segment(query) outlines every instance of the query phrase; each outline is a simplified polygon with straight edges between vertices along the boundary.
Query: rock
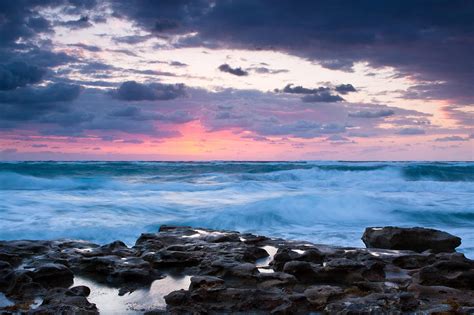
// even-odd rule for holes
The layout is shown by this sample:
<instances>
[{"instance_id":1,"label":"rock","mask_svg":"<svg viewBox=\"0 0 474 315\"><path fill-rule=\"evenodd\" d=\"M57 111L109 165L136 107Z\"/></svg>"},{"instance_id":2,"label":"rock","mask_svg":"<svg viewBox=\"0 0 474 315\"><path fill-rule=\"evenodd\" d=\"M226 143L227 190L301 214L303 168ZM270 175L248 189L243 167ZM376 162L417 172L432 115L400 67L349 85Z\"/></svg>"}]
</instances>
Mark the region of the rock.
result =
<instances>
[{"instance_id":1,"label":"rock","mask_svg":"<svg viewBox=\"0 0 474 315\"><path fill-rule=\"evenodd\" d=\"M290 261L284 264L283 270L284 272L295 276L299 281L306 282L311 282L316 276L317 278L317 273L311 263L302 261Z\"/></svg>"},{"instance_id":2,"label":"rock","mask_svg":"<svg viewBox=\"0 0 474 315\"><path fill-rule=\"evenodd\" d=\"M149 310L135 301L133 295L126 296L138 311L150 314L198 314L202 313L279 314L337 313L348 314L394 313L469 312L474 306L474 262L457 252L443 252L382 249L346 248L269 238L229 231L162 226L161 232L142 234L131 249L119 240L102 246L82 241L0 241L0 256L9 259L0 259L0 292L15 304L13 309L4 310L0 307L0 312L52 314L96 314L99 310L86 299L91 293L87 286L66 287L72 285L73 273L118 289L119 296L138 289L146 290L155 279L162 278L164 272L180 277L191 276L189 288L172 292L165 296L166 310ZM272 260L259 261L269 255L266 248L278 248ZM45 298L37 309L28 309L36 297ZM372 237L378 241L388 235L382 233L382 237ZM411 229L386 228L394 230L417 230ZM403 242L409 242L410 238L402 238ZM395 231L391 240L397 240ZM430 242L423 240L423 246Z\"/></svg>"},{"instance_id":3,"label":"rock","mask_svg":"<svg viewBox=\"0 0 474 315\"><path fill-rule=\"evenodd\" d=\"M337 286L323 285L316 286L312 286L305 290L304 293L305 296L310 303L316 306L322 306L326 304L330 300L335 297L341 296L345 292L342 288Z\"/></svg>"},{"instance_id":4,"label":"rock","mask_svg":"<svg viewBox=\"0 0 474 315\"><path fill-rule=\"evenodd\" d=\"M235 266L231 268L229 274L236 277L248 278L252 278L258 274L258 271L255 265L256 264L247 263L243 263Z\"/></svg>"},{"instance_id":5,"label":"rock","mask_svg":"<svg viewBox=\"0 0 474 315\"><path fill-rule=\"evenodd\" d=\"M178 291L174 291L165 296L164 298L167 304L170 305L174 306L175 305L181 305L185 303L189 298L189 292L185 290L180 290Z\"/></svg>"},{"instance_id":6,"label":"rock","mask_svg":"<svg viewBox=\"0 0 474 315\"><path fill-rule=\"evenodd\" d=\"M189 288L191 291L199 289L204 289L207 291L212 291L225 289L225 284L224 280L218 277L208 276L195 276L191 278L191 283Z\"/></svg>"},{"instance_id":7,"label":"rock","mask_svg":"<svg viewBox=\"0 0 474 315\"><path fill-rule=\"evenodd\" d=\"M66 289L57 288L49 290L43 300L42 304L36 309L31 310L28 314L83 314L87 315L92 314L99 314L98 310L95 304L90 303L85 296L77 295L73 291Z\"/></svg>"},{"instance_id":8,"label":"rock","mask_svg":"<svg viewBox=\"0 0 474 315\"><path fill-rule=\"evenodd\" d=\"M461 239L446 232L432 229L417 227L409 228L389 227L372 227L366 228L362 238L365 245L369 248L377 248L401 250L412 250L418 252L422 252L428 250L438 253L439 252L453 252L461 243Z\"/></svg>"},{"instance_id":9,"label":"rock","mask_svg":"<svg viewBox=\"0 0 474 315\"><path fill-rule=\"evenodd\" d=\"M106 282L115 285L126 285L127 287L131 284L139 284L137 283L147 284L157 279L163 278L163 274L151 267L150 263L139 257L123 257L112 255L105 256L91 257L84 258L74 263L74 268L89 275L97 275L103 277Z\"/></svg>"},{"instance_id":10,"label":"rock","mask_svg":"<svg viewBox=\"0 0 474 315\"><path fill-rule=\"evenodd\" d=\"M58 286L65 287L70 286L73 282L74 275L72 271L64 265L51 263L47 263L35 269L32 274L32 279L37 282L46 287L53 287Z\"/></svg>"},{"instance_id":11,"label":"rock","mask_svg":"<svg viewBox=\"0 0 474 315\"><path fill-rule=\"evenodd\" d=\"M453 260L449 261L438 261L431 265L422 268L419 272L419 280L421 285L437 285L446 286L459 289L469 289L474 290L474 263L466 260Z\"/></svg>"},{"instance_id":12,"label":"rock","mask_svg":"<svg viewBox=\"0 0 474 315\"><path fill-rule=\"evenodd\" d=\"M69 293L70 292L75 295L80 296L86 297L89 296L91 291L89 287L85 286L81 285L83 286L76 286L69 289Z\"/></svg>"},{"instance_id":13,"label":"rock","mask_svg":"<svg viewBox=\"0 0 474 315\"><path fill-rule=\"evenodd\" d=\"M427 265L434 262L435 258L436 257L432 254L421 255L419 254L413 254L408 255L404 255L397 257L393 260L393 264L401 268L408 269L417 269Z\"/></svg>"},{"instance_id":14,"label":"rock","mask_svg":"<svg viewBox=\"0 0 474 315\"><path fill-rule=\"evenodd\" d=\"M216 243L229 242L240 242L240 238L238 234L226 234L228 233L223 234L219 233L220 234L211 234L213 233L210 234L205 236L205 240L208 242Z\"/></svg>"},{"instance_id":15,"label":"rock","mask_svg":"<svg viewBox=\"0 0 474 315\"><path fill-rule=\"evenodd\" d=\"M268 257L269 255L267 251L262 248L258 247L250 246L245 249L244 255L243 253L243 260L247 262L252 262L253 264L256 260Z\"/></svg>"},{"instance_id":16,"label":"rock","mask_svg":"<svg viewBox=\"0 0 474 315\"><path fill-rule=\"evenodd\" d=\"M14 286L15 282L15 273L13 269L9 263L3 262L0 261L0 292L7 292Z\"/></svg>"}]
</instances>

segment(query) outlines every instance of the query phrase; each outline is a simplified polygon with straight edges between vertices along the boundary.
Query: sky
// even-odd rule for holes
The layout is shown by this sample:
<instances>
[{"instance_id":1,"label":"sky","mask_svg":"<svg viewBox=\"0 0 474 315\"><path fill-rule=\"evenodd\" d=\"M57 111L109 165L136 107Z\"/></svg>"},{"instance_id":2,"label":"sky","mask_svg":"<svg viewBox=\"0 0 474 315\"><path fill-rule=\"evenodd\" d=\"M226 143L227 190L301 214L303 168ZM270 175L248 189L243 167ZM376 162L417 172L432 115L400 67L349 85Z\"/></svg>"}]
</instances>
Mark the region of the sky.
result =
<instances>
[{"instance_id":1,"label":"sky","mask_svg":"<svg viewBox=\"0 0 474 315\"><path fill-rule=\"evenodd\" d=\"M0 160L455 160L472 161L474 157L474 1L448 0L347 1L335 0L298 1L283 0L0 0Z\"/></svg>"}]
</instances>

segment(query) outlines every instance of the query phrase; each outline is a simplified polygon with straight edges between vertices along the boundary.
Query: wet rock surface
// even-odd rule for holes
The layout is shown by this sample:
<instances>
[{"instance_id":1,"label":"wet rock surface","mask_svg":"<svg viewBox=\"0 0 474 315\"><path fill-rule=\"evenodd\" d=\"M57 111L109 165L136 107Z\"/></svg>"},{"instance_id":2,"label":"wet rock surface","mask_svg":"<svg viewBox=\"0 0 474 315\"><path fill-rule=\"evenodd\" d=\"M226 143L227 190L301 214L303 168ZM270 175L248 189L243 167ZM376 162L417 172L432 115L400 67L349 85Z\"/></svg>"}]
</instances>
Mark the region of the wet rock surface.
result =
<instances>
[{"instance_id":1,"label":"wet rock surface","mask_svg":"<svg viewBox=\"0 0 474 315\"><path fill-rule=\"evenodd\" d=\"M142 234L132 248L119 241L101 246L87 242L66 240L44 241L0 241L0 291L9 301L0 305L0 313L63 314L96 314L101 310L89 300L94 292L86 286L73 286L74 277L86 277L106 286L116 288L121 295L151 287L152 282L169 274L191 276L188 289L169 292L163 297L166 305L161 308L134 307L137 313L159 314L204 313L304 314L312 312L339 313L395 313L414 312L433 313L446 312L471 314L474 309L474 261L467 259L462 253L453 252L458 243L456 237L440 231L414 229L403 233L397 228L365 231L363 240L370 247L380 248L346 248L269 238L250 234L185 227L162 226L159 232ZM408 235L406 242L400 240L400 235ZM418 243L409 241L418 234ZM379 249L387 246L395 249Z\"/></svg>"},{"instance_id":2,"label":"wet rock surface","mask_svg":"<svg viewBox=\"0 0 474 315\"><path fill-rule=\"evenodd\" d=\"M370 227L366 229L362 237L363 242L367 247L400 250L412 250L418 252L429 250L433 252L454 252L456 247L458 247L461 243L461 239L446 232L432 229L418 227L408 228L393 227L389 226L387 227Z\"/></svg>"}]
</instances>

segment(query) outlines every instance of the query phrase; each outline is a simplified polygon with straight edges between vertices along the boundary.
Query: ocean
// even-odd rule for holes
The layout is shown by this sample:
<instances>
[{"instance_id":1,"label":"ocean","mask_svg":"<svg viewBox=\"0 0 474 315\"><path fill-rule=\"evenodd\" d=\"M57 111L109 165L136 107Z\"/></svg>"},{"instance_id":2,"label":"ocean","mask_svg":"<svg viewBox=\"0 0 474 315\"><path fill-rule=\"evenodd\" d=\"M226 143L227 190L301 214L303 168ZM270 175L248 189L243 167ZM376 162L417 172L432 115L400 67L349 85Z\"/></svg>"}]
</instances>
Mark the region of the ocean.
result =
<instances>
[{"instance_id":1,"label":"ocean","mask_svg":"<svg viewBox=\"0 0 474 315\"><path fill-rule=\"evenodd\" d=\"M119 239L131 245L142 232L156 232L161 224L170 224L233 230L342 246L364 246L360 239L365 227L390 225L431 227L447 231L463 238L459 250L474 258L474 163L463 162L307 162L0 162L0 239L39 239L72 238L104 243Z\"/></svg>"}]
</instances>

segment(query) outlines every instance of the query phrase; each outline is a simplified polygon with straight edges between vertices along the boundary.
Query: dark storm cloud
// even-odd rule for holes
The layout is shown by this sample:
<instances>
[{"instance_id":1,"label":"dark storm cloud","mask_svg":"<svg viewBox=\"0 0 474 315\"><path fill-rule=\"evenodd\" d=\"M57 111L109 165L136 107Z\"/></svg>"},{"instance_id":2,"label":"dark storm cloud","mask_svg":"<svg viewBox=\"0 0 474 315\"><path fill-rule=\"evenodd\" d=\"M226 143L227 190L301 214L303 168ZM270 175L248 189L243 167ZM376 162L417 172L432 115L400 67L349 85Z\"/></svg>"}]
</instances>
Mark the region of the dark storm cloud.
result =
<instances>
[{"instance_id":1,"label":"dark storm cloud","mask_svg":"<svg viewBox=\"0 0 474 315\"><path fill-rule=\"evenodd\" d=\"M130 106L123 109L119 109L111 113L110 116L113 117L127 118L129 119L138 121L153 120L161 121L169 123L178 124L186 123L196 119L189 112L183 111L177 111L165 114L148 111L149 112L142 111L142 109L134 106Z\"/></svg>"},{"instance_id":2,"label":"dark storm cloud","mask_svg":"<svg viewBox=\"0 0 474 315\"><path fill-rule=\"evenodd\" d=\"M278 50L309 58L328 68L349 71L355 62L364 61L375 67L384 66L393 66L402 74L430 82L443 81L450 86L459 88L448 95L439 92L436 97L454 99L469 94L469 102L473 103L472 86L465 82L474 82L474 66L472 38L474 31L474 2L467 0L414 1L408 0L392 1L365 0L356 2L347 0L321 1L264 0L218 1L160 1L138 0L133 2L125 1L113 1L112 6L116 13L128 18L147 31L153 32L160 21L173 21L172 33L198 33L193 39L188 38L180 45ZM161 26L161 35L167 30Z\"/></svg>"},{"instance_id":3,"label":"dark storm cloud","mask_svg":"<svg viewBox=\"0 0 474 315\"><path fill-rule=\"evenodd\" d=\"M37 33L45 33L54 31L52 30L50 21L40 16L35 16L37 17L31 17L27 19L26 25L32 30Z\"/></svg>"},{"instance_id":4,"label":"dark storm cloud","mask_svg":"<svg viewBox=\"0 0 474 315\"><path fill-rule=\"evenodd\" d=\"M338 95L330 94L332 93L325 91L323 91L318 93L305 95L301 98L302 101L306 103L315 102L325 102L329 103L336 102L344 101L344 99Z\"/></svg>"},{"instance_id":5,"label":"dark storm cloud","mask_svg":"<svg viewBox=\"0 0 474 315\"><path fill-rule=\"evenodd\" d=\"M341 94L347 94L351 92L355 92L357 91L352 84L340 84L335 87L335 91Z\"/></svg>"},{"instance_id":6,"label":"dark storm cloud","mask_svg":"<svg viewBox=\"0 0 474 315\"><path fill-rule=\"evenodd\" d=\"M44 68L54 67L72 62L76 62L77 58L73 56L67 54L63 52L55 52L45 49L34 46L28 46L26 50L19 50L15 49L9 50L0 50L0 56L3 60L7 60L10 62L22 62L40 67L46 67Z\"/></svg>"},{"instance_id":7,"label":"dark storm cloud","mask_svg":"<svg viewBox=\"0 0 474 315\"><path fill-rule=\"evenodd\" d=\"M58 25L72 29L81 29L91 27L93 24L89 21L89 17L87 16L83 16L76 20L72 20L61 22L58 23Z\"/></svg>"},{"instance_id":8,"label":"dark storm cloud","mask_svg":"<svg viewBox=\"0 0 474 315\"><path fill-rule=\"evenodd\" d=\"M29 65L23 62L14 62L7 64L0 64L0 90L10 90L14 89L18 87L23 87L30 84L38 83L42 78L45 73L45 70L36 66Z\"/></svg>"},{"instance_id":9,"label":"dark storm cloud","mask_svg":"<svg viewBox=\"0 0 474 315\"><path fill-rule=\"evenodd\" d=\"M127 35L129 36L113 37L113 41L117 42L118 43L123 43L132 45L144 42L154 37L152 36L154 35Z\"/></svg>"},{"instance_id":10,"label":"dark storm cloud","mask_svg":"<svg viewBox=\"0 0 474 315\"><path fill-rule=\"evenodd\" d=\"M178 21L166 19L158 19L157 21L156 19L154 26L152 30L158 32L163 32L173 30L179 27Z\"/></svg>"},{"instance_id":11,"label":"dark storm cloud","mask_svg":"<svg viewBox=\"0 0 474 315\"><path fill-rule=\"evenodd\" d=\"M69 102L77 98L80 92L80 86L76 85L59 83L55 84L52 84L45 87L40 87L34 88L30 87L20 88L6 92L0 92L0 103L15 104L31 104L46 103Z\"/></svg>"},{"instance_id":12,"label":"dark storm cloud","mask_svg":"<svg viewBox=\"0 0 474 315\"><path fill-rule=\"evenodd\" d=\"M325 87L311 88L307 88L300 86L293 86L293 84L287 84L281 91L281 92L293 94L316 94L322 92L326 92L330 90L329 88ZM276 91L279 92L278 88Z\"/></svg>"},{"instance_id":13,"label":"dark storm cloud","mask_svg":"<svg viewBox=\"0 0 474 315\"><path fill-rule=\"evenodd\" d=\"M350 117L361 118L378 118L391 116L395 114L396 113L392 110L386 109L380 109L382 110L374 111L367 111L365 110L361 111L351 112L347 115Z\"/></svg>"},{"instance_id":14,"label":"dark storm cloud","mask_svg":"<svg viewBox=\"0 0 474 315\"><path fill-rule=\"evenodd\" d=\"M236 67L234 68L227 64L223 64L218 67L218 69L222 72L224 72L232 74L238 76L247 76L248 74L248 72L239 67Z\"/></svg>"},{"instance_id":15,"label":"dark storm cloud","mask_svg":"<svg viewBox=\"0 0 474 315\"><path fill-rule=\"evenodd\" d=\"M160 84L162 83L144 84L138 83L134 81L128 81L121 84L119 88L111 92L112 96L117 99L127 101L162 100L171 100L185 95L185 88L184 84Z\"/></svg>"},{"instance_id":16,"label":"dark storm cloud","mask_svg":"<svg viewBox=\"0 0 474 315\"><path fill-rule=\"evenodd\" d=\"M4 46L15 46L17 40L21 38L24 41L32 38L41 33L52 32L51 22L38 13L41 9L50 8L60 8L66 12L73 14L80 14L85 10L92 10L98 3L93 0L44 0L40 1L36 0L16 0L14 1L0 1L0 43ZM69 21L72 26L82 26L87 23L86 19L82 18L76 21Z\"/></svg>"},{"instance_id":17,"label":"dark storm cloud","mask_svg":"<svg viewBox=\"0 0 474 315\"><path fill-rule=\"evenodd\" d=\"M301 99L304 103L319 102L330 103L343 101L344 99L338 95L330 93L331 89L332 88L326 87L311 88L307 88L300 86L293 86L293 84L288 84L281 90L275 89L275 92L281 92L291 94L300 94L305 95Z\"/></svg>"},{"instance_id":18,"label":"dark storm cloud","mask_svg":"<svg viewBox=\"0 0 474 315\"><path fill-rule=\"evenodd\" d=\"M17 126L15 122L22 121L26 121L40 119L45 115L50 114L67 112L69 109L67 104L76 99L79 95L81 89L80 86L61 83L57 83L42 87L24 87L9 91L0 92L0 121L11 121L10 128Z\"/></svg>"}]
</instances>

